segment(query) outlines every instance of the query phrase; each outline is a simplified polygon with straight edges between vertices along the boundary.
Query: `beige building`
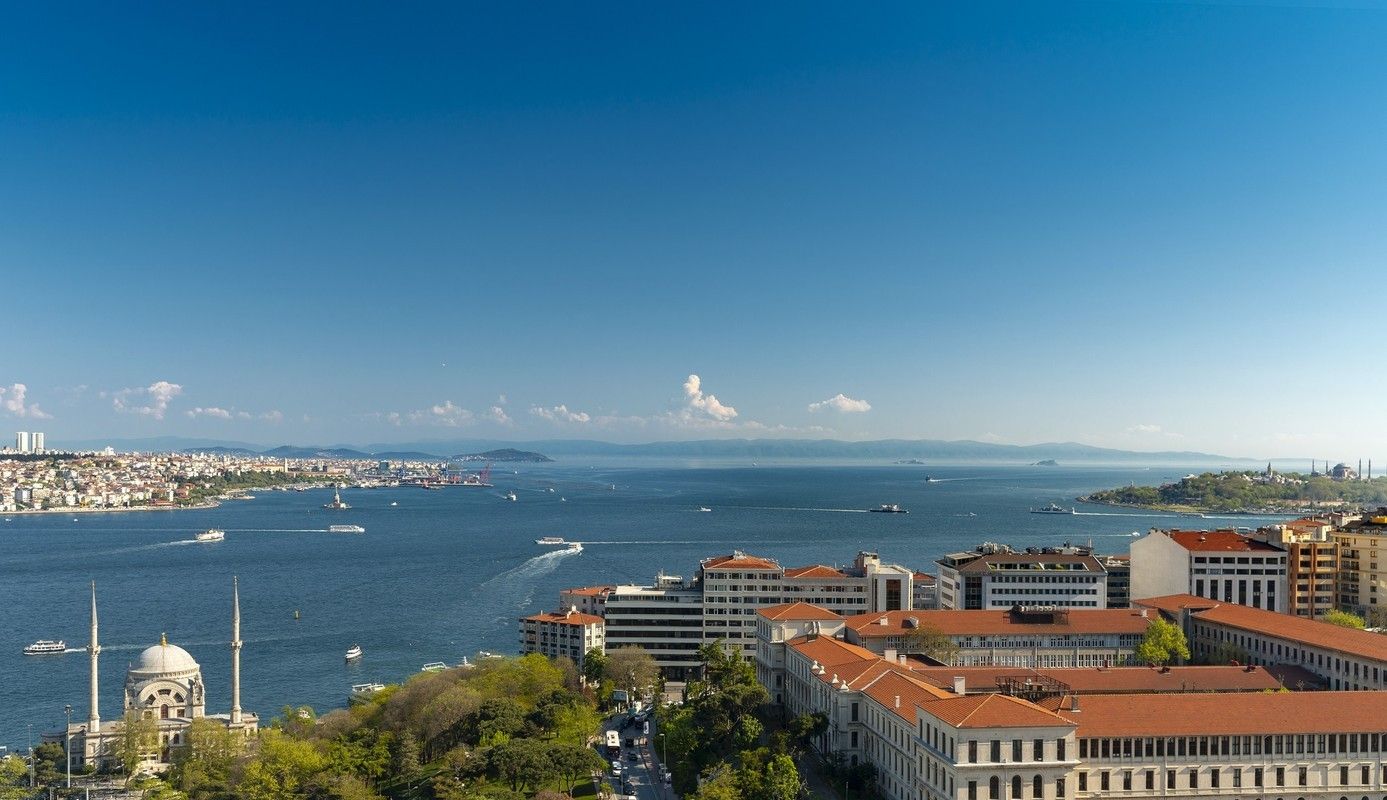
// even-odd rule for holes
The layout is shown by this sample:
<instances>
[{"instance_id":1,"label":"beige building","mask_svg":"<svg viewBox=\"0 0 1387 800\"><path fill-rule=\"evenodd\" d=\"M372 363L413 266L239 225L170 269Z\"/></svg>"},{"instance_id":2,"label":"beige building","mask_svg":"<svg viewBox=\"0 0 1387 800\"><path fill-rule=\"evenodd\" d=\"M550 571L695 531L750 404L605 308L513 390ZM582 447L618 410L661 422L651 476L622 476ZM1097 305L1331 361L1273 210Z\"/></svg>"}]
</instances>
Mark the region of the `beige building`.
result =
<instances>
[{"instance_id":1,"label":"beige building","mask_svg":"<svg viewBox=\"0 0 1387 800\"><path fill-rule=\"evenodd\" d=\"M1253 536L1287 551L1287 566L1288 612L1298 616L1316 618L1336 608L1340 567L1338 554L1339 546L1333 535L1334 526L1331 521L1319 519L1300 519L1260 529Z\"/></svg>"},{"instance_id":2,"label":"beige building","mask_svg":"<svg viewBox=\"0 0 1387 800\"><path fill-rule=\"evenodd\" d=\"M1387 508L1360 518L1347 519L1331 533L1338 547L1339 564L1338 593L1338 604L1341 608L1362 615L1371 615L1376 610L1387 606Z\"/></svg>"},{"instance_id":3,"label":"beige building","mask_svg":"<svg viewBox=\"0 0 1387 800\"><path fill-rule=\"evenodd\" d=\"M575 606L566 611L541 613L522 618L520 622L520 650L521 654L538 653L551 657L563 656L572 659L582 669L588 652L593 649L603 650L605 646L605 629L603 617L582 613Z\"/></svg>"}]
</instances>

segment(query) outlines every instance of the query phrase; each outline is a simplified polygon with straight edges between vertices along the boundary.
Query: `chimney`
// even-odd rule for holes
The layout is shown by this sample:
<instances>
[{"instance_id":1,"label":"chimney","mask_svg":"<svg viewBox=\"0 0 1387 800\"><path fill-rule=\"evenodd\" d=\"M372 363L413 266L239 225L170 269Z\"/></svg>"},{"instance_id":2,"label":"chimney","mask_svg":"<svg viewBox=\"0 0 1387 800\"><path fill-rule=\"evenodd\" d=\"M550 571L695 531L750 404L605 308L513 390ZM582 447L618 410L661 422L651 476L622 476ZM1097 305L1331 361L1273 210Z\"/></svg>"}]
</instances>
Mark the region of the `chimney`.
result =
<instances>
[{"instance_id":1,"label":"chimney","mask_svg":"<svg viewBox=\"0 0 1387 800\"><path fill-rule=\"evenodd\" d=\"M1148 617L1148 611L1145 607L1140 610L1140 617L1144 619Z\"/></svg>"},{"instance_id":2,"label":"chimney","mask_svg":"<svg viewBox=\"0 0 1387 800\"><path fill-rule=\"evenodd\" d=\"M894 698L894 705L897 710L901 707L901 698L898 694Z\"/></svg>"},{"instance_id":3,"label":"chimney","mask_svg":"<svg viewBox=\"0 0 1387 800\"><path fill-rule=\"evenodd\" d=\"M881 616L878 621L878 625L883 627L889 625L889 619L885 616Z\"/></svg>"},{"instance_id":4,"label":"chimney","mask_svg":"<svg viewBox=\"0 0 1387 800\"><path fill-rule=\"evenodd\" d=\"M962 695L966 694L966 678L963 676L954 676L952 680L953 686L953 692L958 695Z\"/></svg>"},{"instance_id":5,"label":"chimney","mask_svg":"<svg viewBox=\"0 0 1387 800\"><path fill-rule=\"evenodd\" d=\"M898 654L899 664L903 665L907 665L907 656L904 654Z\"/></svg>"},{"instance_id":6,"label":"chimney","mask_svg":"<svg viewBox=\"0 0 1387 800\"><path fill-rule=\"evenodd\" d=\"M1079 701L1078 695L1070 695L1070 706L1069 710L1073 713L1077 713L1080 712Z\"/></svg>"},{"instance_id":7,"label":"chimney","mask_svg":"<svg viewBox=\"0 0 1387 800\"><path fill-rule=\"evenodd\" d=\"M884 660L891 662L895 662L897 659L897 650L894 648L886 648L884 652Z\"/></svg>"}]
</instances>

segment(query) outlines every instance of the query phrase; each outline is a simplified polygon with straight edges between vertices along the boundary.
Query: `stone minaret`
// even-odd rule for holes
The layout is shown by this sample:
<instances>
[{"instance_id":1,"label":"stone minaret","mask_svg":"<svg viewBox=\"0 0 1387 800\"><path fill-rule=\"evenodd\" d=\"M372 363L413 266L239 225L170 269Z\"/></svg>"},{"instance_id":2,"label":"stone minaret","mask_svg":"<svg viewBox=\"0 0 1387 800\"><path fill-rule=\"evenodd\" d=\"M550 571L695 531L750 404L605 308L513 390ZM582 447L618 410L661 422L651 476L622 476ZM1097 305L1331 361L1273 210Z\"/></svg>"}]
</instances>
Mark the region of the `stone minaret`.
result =
<instances>
[{"instance_id":1,"label":"stone minaret","mask_svg":"<svg viewBox=\"0 0 1387 800\"><path fill-rule=\"evenodd\" d=\"M238 584L237 578L233 576L232 640L231 645L232 656L231 677L231 702L230 721L232 725L239 725L242 720L242 712L240 702L240 653L242 646L240 635L240 618Z\"/></svg>"},{"instance_id":2,"label":"stone minaret","mask_svg":"<svg viewBox=\"0 0 1387 800\"><path fill-rule=\"evenodd\" d=\"M99 655L101 651L98 636L98 620L96 602L95 584L93 580L91 584L91 602L90 643L87 649L90 659L90 696L89 701L90 707L88 725L88 735L97 733L100 729L98 671Z\"/></svg>"}]
</instances>

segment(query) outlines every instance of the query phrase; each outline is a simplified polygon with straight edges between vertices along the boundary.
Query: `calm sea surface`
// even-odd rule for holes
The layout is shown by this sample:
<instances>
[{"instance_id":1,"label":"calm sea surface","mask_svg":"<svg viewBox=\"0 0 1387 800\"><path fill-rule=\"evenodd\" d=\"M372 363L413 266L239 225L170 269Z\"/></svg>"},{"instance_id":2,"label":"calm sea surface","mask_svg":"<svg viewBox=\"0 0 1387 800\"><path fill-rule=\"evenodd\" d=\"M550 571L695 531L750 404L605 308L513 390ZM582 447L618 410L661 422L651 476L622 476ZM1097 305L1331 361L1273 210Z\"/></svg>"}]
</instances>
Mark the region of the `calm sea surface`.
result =
<instances>
[{"instance_id":1,"label":"calm sea surface","mask_svg":"<svg viewBox=\"0 0 1387 800\"><path fill-rule=\"evenodd\" d=\"M85 720L88 661L84 653L25 658L21 648L39 638L63 639L73 648L87 642L87 582L97 580L101 625L102 718L119 718L125 665L164 632L201 662L210 714L229 707L229 611L232 574L241 577L243 706L267 719L292 702L323 710L344 705L351 683L399 681L430 661L457 662L482 650L512 654L517 648L517 616L555 607L559 587L650 580L658 570L688 576L703 558L739 547L788 565L849 563L859 549L876 549L885 560L932 572L938 556L989 540L1023 546L1092 541L1100 552L1126 552L1131 532L1176 524L1177 517L1082 505L1078 516L1032 515L1028 508L1131 482L1150 484L1180 477L1187 469L759 465L713 466L647 463L631 466L520 465L517 474L495 470L493 488L345 490L351 511L323 511L329 492L260 492L257 499L199 511L23 516L0 520L0 745L24 746L29 723L37 732L61 727L64 703ZM586 543L582 553L555 552L533 543L549 534ZM193 533L211 526L226 530L225 542L193 543ZM907 507L908 516L862 512L888 501ZM332 523L362 524L365 535L327 534ZM359 664L344 665L343 651L356 642L366 651ZM1202 525L1257 524L1260 518L1233 517L1204 521ZM512 488L520 498L512 504L502 494Z\"/></svg>"}]
</instances>

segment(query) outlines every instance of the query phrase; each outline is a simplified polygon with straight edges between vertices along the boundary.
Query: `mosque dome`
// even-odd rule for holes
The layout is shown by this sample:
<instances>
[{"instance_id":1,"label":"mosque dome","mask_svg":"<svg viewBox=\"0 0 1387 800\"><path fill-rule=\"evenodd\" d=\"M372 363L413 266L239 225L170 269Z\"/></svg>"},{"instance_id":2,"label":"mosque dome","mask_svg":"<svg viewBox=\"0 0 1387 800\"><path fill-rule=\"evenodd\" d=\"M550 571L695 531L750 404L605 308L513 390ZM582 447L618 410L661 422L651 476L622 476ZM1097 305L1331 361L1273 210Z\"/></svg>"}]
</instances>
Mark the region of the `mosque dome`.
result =
<instances>
[{"instance_id":1,"label":"mosque dome","mask_svg":"<svg viewBox=\"0 0 1387 800\"><path fill-rule=\"evenodd\" d=\"M168 644L166 640L161 640L160 644L144 649L129 671L148 677L158 675L177 675L200 670L199 665L188 652L175 645Z\"/></svg>"}]
</instances>

